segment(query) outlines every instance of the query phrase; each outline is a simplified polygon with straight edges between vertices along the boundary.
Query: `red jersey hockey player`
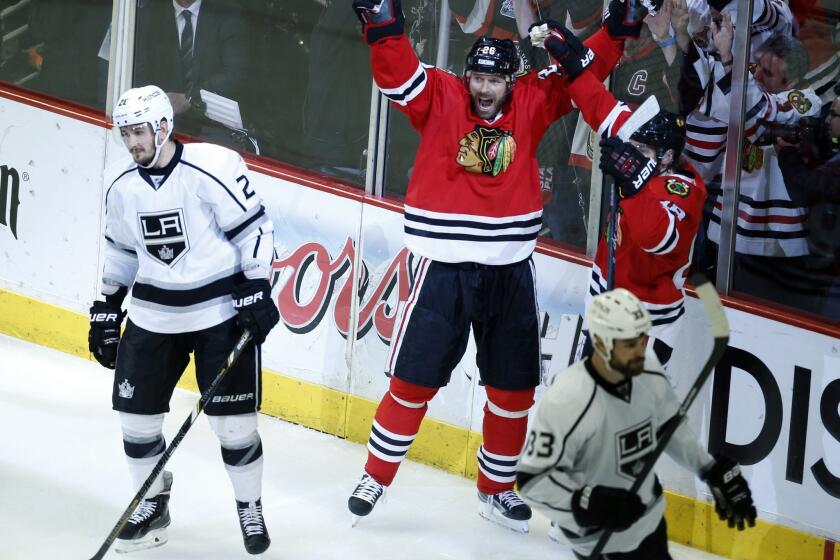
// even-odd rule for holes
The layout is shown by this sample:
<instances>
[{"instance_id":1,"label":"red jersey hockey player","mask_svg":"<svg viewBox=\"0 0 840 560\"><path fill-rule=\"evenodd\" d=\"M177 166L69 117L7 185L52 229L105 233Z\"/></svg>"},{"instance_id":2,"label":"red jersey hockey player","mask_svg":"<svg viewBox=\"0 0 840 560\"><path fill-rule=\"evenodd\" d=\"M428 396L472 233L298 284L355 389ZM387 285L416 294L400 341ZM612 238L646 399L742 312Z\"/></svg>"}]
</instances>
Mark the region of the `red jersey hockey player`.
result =
<instances>
[{"instance_id":1,"label":"red jersey hockey player","mask_svg":"<svg viewBox=\"0 0 840 560\"><path fill-rule=\"evenodd\" d=\"M371 47L371 65L377 86L409 119L421 138L404 205L405 243L411 251L412 283L408 300L399 306L386 371L392 376L389 388L379 405L372 426L364 475L347 503L354 516L367 516L392 480L416 435L431 400L463 356L471 329L475 335L478 368L487 392L483 423L483 445L478 449L478 491L480 515L516 530L525 531L532 512L513 490L516 465L524 442L528 414L540 376L539 333L532 254L541 225L542 205L535 148L551 122L572 109L565 82L555 71L515 75L520 61L512 41L480 37L469 52L463 78L420 63L403 32L404 20L399 0L353 0L366 41ZM624 4L616 0L615 22L586 41L600 56L591 69L601 80L608 74L622 51L624 35L637 35L641 20L624 23Z\"/></svg>"},{"instance_id":2,"label":"red jersey hockey player","mask_svg":"<svg viewBox=\"0 0 840 560\"><path fill-rule=\"evenodd\" d=\"M592 59L591 51L559 24L550 24L544 45L569 77L568 91L589 124L606 138L602 143L601 170L615 178L620 200L617 218L617 247L615 253L615 287L623 287L636 294L651 314L653 323L651 345L663 366L669 361L676 337L678 320L684 313L684 282L691 262L693 243L702 220L702 210L707 190L701 178L681 155L685 142L685 123L679 115L659 110L655 97L650 97L634 112L605 89L599 77L590 73L583 62ZM590 280L589 299L607 290L608 242L603 237L597 250Z\"/></svg>"}]
</instances>

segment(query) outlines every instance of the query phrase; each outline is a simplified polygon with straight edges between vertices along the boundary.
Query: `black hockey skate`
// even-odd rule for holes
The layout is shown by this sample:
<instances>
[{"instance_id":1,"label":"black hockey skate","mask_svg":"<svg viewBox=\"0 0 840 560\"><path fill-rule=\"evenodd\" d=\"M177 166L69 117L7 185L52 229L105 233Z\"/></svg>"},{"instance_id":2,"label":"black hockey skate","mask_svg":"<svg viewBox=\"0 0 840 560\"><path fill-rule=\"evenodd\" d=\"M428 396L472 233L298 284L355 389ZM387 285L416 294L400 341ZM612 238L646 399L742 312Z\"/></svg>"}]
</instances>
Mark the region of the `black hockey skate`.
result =
<instances>
[{"instance_id":1,"label":"black hockey skate","mask_svg":"<svg viewBox=\"0 0 840 560\"><path fill-rule=\"evenodd\" d=\"M271 542L265 523L262 511L261 498L253 502L242 502L237 500L237 510L245 547L247 552L253 555L260 554L267 550Z\"/></svg>"},{"instance_id":2,"label":"black hockey skate","mask_svg":"<svg viewBox=\"0 0 840 560\"><path fill-rule=\"evenodd\" d=\"M485 494L478 491L478 496L480 501L479 514L486 519L514 531L525 533L529 531L528 521L532 514L530 507L524 502L514 490L508 490L495 494Z\"/></svg>"},{"instance_id":3,"label":"black hockey skate","mask_svg":"<svg viewBox=\"0 0 840 560\"><path fill-rule=\"evenodd\" d=\"M168 541L166 529L171 523L168 506L173 477L170 471L164 471L163 475L164 489L155 497L142 500L131 515L115 541L115 550L120 553L124 553L161 546Z\"/></svg>"},{"instance_id":4,"label":"black hockey skate","mask_svg":"<svg viewBox=\"0 0 840 560\"><path fill-rule=\"evenodd\" d=\"M362 477L359 483L348 500L348 508L354 516L352 526L355 526L360 518L369 514L372 510L379 499L382 498L384 503L385 487L365 472Z\"/></svg>"}]
</instances>

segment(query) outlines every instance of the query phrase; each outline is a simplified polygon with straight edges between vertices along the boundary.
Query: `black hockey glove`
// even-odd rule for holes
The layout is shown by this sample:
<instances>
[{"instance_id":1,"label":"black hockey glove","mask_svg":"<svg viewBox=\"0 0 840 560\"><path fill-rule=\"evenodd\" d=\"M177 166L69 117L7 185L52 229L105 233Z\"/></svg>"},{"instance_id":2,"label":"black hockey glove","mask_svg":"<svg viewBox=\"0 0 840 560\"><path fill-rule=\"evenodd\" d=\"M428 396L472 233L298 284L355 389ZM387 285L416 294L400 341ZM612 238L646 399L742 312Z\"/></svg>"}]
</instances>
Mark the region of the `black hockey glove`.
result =
<instances>
[{"instance_id":1,"label":"black hockey glove","mask_svg":"<svg viewBox=\"0 0 840 560\"><path fill-rule=\"evenodd\" d=\"M262 344L270 331L279 322L279 312L271 297L271 284L266 280L249 280L237 286L232 295L235 307L238 313L237 324L240 328L247 329L251 332L252 338L256 344Z\"/></svg>"},{"instance_id":2,"label":"black hockey glove","mask_svg":"<svg viewBox=\"0 0 840 560\"><path fill-rule=\"evenodd\" d=\"M655 15L663 4L663 0L611 0L604 15L604 23L610 36L617 39L631 38L638 39L640 35L643 19L650 13Z\"/></svg>"},{"instance_id":3,"label":"black hockey glove","mask_svg":"<svg viewBox=\"0 0 840 560\"><path fill-rule=\"evenodd\" d=\"M655 176L657 162L645 156L634 146L628 142L622 142L618 137L609 137L600 141L601 152L599 167L603 173L614 177L619 195L623 198L627 198L638 193L651 178Z\"/></svg>"},{"instance_id":4,"label":"black hockey glove","mask_svg":"<svg viewBox=\"0 0 840 560\"><path fill-rule=\"evenodd\" d=\"M560 66L570 82L579 76L595 59L595 53L583 44L571 31L557 21L550 19L535 25L547 24L548 28L544 42L544 46L556 63Z\"/></svg>"},{"instance_id":5,"label":"black hockey glove","mask_svg":"<svg viewBox=\"0 0 840 560\"><path fill-rule=\"evenodd\" d=\"M88 344L89 350L99 364L109 369L115 369L117 350L120 339L120 327L126 312L122 311L121 306L113 302L103 301L95 301L90 309L90 326L88 338Z\"/></svg>"},{"instance_id":6,"label":"black hockey glove","mask_svg":"<svg viewBox=\"0 0 840 560\"><path fill-rule=\"evenodd\" d=\"M627 529L642 517L646 509L639 496L625 489L603 486L586 486L573 494L572 501L572 511L575 521L582 527L596 527L618 531Z\"/></svg>"},{"instance_id":7,"label":"black hockey glove","mask_svg":"<svg viewBox=\"0 0 840 560\"><path fill-rule=\"evenodd\" d=\"M726 520L730 528L735 527L740 531L745 529L745 522L750 527L754 527L757 514L747 482L742 475L739 465L733 460L727 457L719 456L713 465L702 472L700 476L709 486L715 500L715 508L720 520Z\"/></svg>"},{"instance_id":8,"label":"black hockey glove","mask_svg":"<svg viewBox=\"0 0 840 560\"><path fill-rule=\"evenodd\" d=\"M370 45L387 37L398 36L404 34L404 17L400 0L353 0L352 6L362 24L362 29L366 42Z\"/></svg>"}]
</instances>

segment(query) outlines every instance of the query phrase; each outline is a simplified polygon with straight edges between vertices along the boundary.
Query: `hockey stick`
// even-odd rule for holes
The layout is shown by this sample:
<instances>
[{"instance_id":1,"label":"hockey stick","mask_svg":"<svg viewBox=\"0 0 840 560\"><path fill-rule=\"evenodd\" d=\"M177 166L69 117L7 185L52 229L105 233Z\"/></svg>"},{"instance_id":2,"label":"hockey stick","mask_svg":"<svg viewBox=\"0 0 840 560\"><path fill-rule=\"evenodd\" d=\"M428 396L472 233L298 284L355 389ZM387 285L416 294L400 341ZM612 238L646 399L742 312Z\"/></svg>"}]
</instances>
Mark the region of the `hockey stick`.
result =
<instances>
[{"instance_id":1,"label":"hockey stick","mask_svg":"<svg viewBox=\"0 0 840 560\"><path fill-rule=\"evenodd\" d=\"M139 504L174 452L208 402L214 395L221 381L230 370L239 357L252 336L250 330L245 329L239 338L210 385L201 397L190 414L185 420L179 430L163 453L161 457L112 530L91 560L101 560L107 552L133 512Z\"/></svg>"},{"instance_id":2,"label":"hockey stick","mask_svg":"<svg viewBox=\"0 0 840 560\"><path fill-rule=\"evenodd\" d=\"M691 280L695 285L695 289L710 321L714 344L712 351L693 385L688 392L676 413L663 427L663 431L652 453L648 456L643 468L630 489L631 493L638 493L639 489L650 473L657 461L664 451L674 433L684 419L691 406L716 365L725 352L729 338L729 328L727 319L719 297L711 282L700 274L694 274ZM601 554L611 535L613 530L604 530L595 547L589 556L589 560L601 560Z\"/></svg>"},{"instance_id":3,"label":"hockey stick","mask_svg":"<svg viewBox=\"0 0 840 560\"><path fill-rule=\"evenodd\" d=\"M608 227L608 237L607 241L608 245L607 282L607 290L612 290L615 286L615 276L617 240L617 223L618 205L616 187L614 180L607 180L610 190L610 194L609 198L610 204Z\"/></svg>"}]
</instances>

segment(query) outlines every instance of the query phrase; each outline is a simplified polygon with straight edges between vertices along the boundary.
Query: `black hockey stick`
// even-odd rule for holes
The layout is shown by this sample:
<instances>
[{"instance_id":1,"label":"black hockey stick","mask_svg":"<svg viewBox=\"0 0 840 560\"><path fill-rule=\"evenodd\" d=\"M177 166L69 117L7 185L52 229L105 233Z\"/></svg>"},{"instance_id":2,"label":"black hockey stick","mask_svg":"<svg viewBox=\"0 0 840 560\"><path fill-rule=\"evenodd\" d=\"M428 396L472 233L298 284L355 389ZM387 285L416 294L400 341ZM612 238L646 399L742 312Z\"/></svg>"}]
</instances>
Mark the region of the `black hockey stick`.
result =
<instances>
[{"instance_id":1,"label":"black hockey stick","mask_svg":"<svg viewBox=\"0 0 840 560\"><path fill-rule=\"evenodd\" d=\"M710 321L714 344L712 351L692 387L688 392L676 413L663 427L663 432L659 437L657 444L653 451L647 458L642 470L635 480L629 491L633 493L638 493L639 489L650 473L675 432L686 416L688 411L716 365L725 352L729 338L729 328L727 319L719 297L711 282L700 274L694 274L691 279L695 285L695 289ZM612 530L604 530L595 547L589 556L589 560L600 560L602 552L612 534Z\"/></svg>"},{"instance_id":2,"label":"black hockey stick","mask_svg":"<svg viewBox=\"0 0 840 560\"><path fill-rule=\"evenodd\" d=\"M208 402L214 395L221 381L230 370L241 354L246 345L251 339L251 332L246 329L241 335L214 379L210 385L201 397L168 446L140 489L133 498L128 506L121 516L116 524L91 560L101 560L105 555L124 526L157 477L163 470L171 456Z\"/></svg>"},{"instance_id":3,"label":"black hockey stick","mask_svg":"<svg viewBox=\"0 0 840 560\"><path fill-rule=\"evenodd\" d=\"M610 194L609 198L610 204L608 227L608 239L607 237L608 250L607 290L612 290L615 286L616 251L617 247L617 225L618 203L616 190L617 190L614 180L610 179L607 182L610 189Z\"/></svg>"}]
</instances>

